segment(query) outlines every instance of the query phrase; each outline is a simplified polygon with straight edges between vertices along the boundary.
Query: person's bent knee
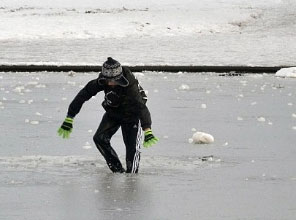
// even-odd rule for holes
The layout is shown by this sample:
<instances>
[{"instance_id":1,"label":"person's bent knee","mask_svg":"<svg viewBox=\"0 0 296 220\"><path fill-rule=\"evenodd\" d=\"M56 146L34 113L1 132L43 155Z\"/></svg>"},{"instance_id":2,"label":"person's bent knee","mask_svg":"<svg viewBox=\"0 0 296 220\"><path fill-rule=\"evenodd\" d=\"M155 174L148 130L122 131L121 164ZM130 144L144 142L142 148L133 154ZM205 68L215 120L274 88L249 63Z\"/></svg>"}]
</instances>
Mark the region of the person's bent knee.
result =
<instances>
[{"instance_id":1,"label":"person's bent knee","mask_svg":"<svg viewBox=\"0 0 296 220\"><path fill-rule=\"evenodd\" d=\"M97 134L93 136L93 140L96 144L97 145L104 145L108 144L106 145L110 144L110 139L107 137L102 133L103 134L98 134L97 136Z\"/></svg>"}]
</instances>

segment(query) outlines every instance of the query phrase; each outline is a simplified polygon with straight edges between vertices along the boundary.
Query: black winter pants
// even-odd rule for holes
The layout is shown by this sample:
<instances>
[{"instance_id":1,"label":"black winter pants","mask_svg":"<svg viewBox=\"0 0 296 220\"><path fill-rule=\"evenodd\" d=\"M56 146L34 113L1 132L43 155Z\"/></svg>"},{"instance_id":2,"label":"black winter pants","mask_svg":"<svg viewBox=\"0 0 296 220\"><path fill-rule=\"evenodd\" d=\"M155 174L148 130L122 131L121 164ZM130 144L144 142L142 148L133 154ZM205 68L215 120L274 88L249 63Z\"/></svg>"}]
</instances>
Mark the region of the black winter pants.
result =
<instances>
[{"instance_id":1,"label":"black winter pants","mask_svg":"<svg viewBox=\"0 0 296 220\"><path fill-rule=\"evenodd\" d=\"M143 133L140 125L140 121L128 123L124 123L119 120L112 118L105 113L99 126L99 127L94 136L93 139L98 149L105 159L109 168L110 168L112 172L124 172L124 170L116 152L111 146L110 141L112 137L121 126L124 143L126 147L126 173L137 173L138 171L140 159L140 145L141 147Z\"/></svg>"}]
</instances>

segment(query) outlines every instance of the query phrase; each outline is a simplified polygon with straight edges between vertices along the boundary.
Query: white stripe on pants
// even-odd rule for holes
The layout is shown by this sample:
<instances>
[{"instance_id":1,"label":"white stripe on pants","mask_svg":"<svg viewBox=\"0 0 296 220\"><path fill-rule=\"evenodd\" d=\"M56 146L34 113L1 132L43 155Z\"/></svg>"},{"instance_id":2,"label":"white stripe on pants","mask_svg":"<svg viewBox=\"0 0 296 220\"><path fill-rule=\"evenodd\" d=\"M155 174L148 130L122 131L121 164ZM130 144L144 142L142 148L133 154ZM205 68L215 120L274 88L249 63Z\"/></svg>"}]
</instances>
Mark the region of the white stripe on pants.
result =
<instances>
[{"instance_id":1,"label":"white stripe on pants","mask_svg":"<svg viewBox=\"0 0 296 220\"><path fill-rule=\"evenodd\" d=\"M138 128L136 144L136 150L133 161L132 170L131 172L135 174L138 169L140 160L140 149L142 144L143 136L143 132L142 130L140 121L139 120Z\"/></svg>"}]
</instances>

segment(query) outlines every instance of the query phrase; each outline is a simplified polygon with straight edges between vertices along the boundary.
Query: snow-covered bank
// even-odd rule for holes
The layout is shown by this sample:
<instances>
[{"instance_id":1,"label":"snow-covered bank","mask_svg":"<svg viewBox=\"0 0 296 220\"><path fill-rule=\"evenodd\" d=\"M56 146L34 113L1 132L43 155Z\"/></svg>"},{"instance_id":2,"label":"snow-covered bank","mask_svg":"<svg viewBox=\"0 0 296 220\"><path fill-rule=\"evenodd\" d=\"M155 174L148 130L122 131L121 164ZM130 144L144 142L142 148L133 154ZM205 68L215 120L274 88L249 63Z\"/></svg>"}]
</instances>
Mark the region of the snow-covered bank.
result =
<instances>
[{"instance_id":1,"label":"snow-covered bank","mask_svg":"<svg viewBox=\"0 0 296 220\"><path fill-rule=\"evenodd\" d=\"M289 68L285 68L281 69L278 71L277 71L275 75L279 77L285 77L296 78L296 67L293 67Z\"/></svg>"},{"instance_id":2,"label":"snow-covered bank","mask_svg":"<svg viewBox=\"0 0 296 220\"><path fill-rule=\"evenodd\" d=\"M30 0L16 1L1 1L0 10L0 27L0 64L53 63L61 64L65 63L74 64L101 65L107 56L113 56L124 63L132 65L252 65L274 66L281 65L293 66L296 59L295 46L296 39L295 34L296 28L295 19L296 3L292 0L251 1L241 0L237 1L233 0L216 1L212 0L192 1L170 1L166 0L145 2L132 0L97 1L93 0L85 1L59 1L55 0L50 2Z\"/></svg>"},{"instance_id":3,"label":"snow-covered bank","mask_svg":"<svg viewBox=\"0 0 296 220\"><path fill-rule=\"evenodd\" d=\"M55 0L51 2L30 0L20 1L6 1L1 1L0 15L5 21L0 24L1 31L0 38L4 40L11 39L36 39L43 38L47 39L58 38L77 39L100 38L121 38L131 36L169 36L204 35L222 33L235 32L239 33L244 28L254 23L262 17L265 9L274 10L279 7L283 7L283 2L277 0L265 1L226 0L222 1L209 0L197 1L186 0L181 2L177 0L169 1L165 0L159 1L154 0L146 2L132 0L124 1L120 0L106 1L107 0L99 1L92 0L84 1L80 0L70 1L59 1Z\"/></svg>"}]
</instances>

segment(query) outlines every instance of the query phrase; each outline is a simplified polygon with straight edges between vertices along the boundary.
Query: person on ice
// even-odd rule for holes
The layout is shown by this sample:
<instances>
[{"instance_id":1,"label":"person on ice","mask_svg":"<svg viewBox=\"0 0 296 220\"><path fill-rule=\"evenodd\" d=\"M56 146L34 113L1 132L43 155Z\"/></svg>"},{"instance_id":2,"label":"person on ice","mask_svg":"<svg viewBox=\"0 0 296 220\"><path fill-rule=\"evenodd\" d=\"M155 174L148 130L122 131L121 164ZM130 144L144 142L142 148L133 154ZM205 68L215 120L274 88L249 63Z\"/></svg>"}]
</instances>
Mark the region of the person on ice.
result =
<instances>
[{"instance_id":1,"label":"person on ice","mask_svg":"<svg viewBox=\"0 0 296 220\"><path fill-rule=\"evenodd\" d=\"M93 138L98 149L106 161L109 168L115 173L138 173L140 158L140 152L139 150L142 143L143 130L144 132L144 140L143 147L149 147L159 141L153 134L151 128L151 115L146 105L147 97L143 89L131 71L126 67L122 67L120 63L108 56L107 61L103 63L102 70L98 78L90 81L76 96L69 106L67 116L57 133L64 138L68 138L72 131L74 118L79 112L84 102L88 100L99 92L104 90L105 96L102 105L106 112L103 116L102 120ZM121 127L124 142L126 149L126 171L123 167L116 152L112 147L110 143L111 138L115 133Z\"/></svg>"}]
</instances>

